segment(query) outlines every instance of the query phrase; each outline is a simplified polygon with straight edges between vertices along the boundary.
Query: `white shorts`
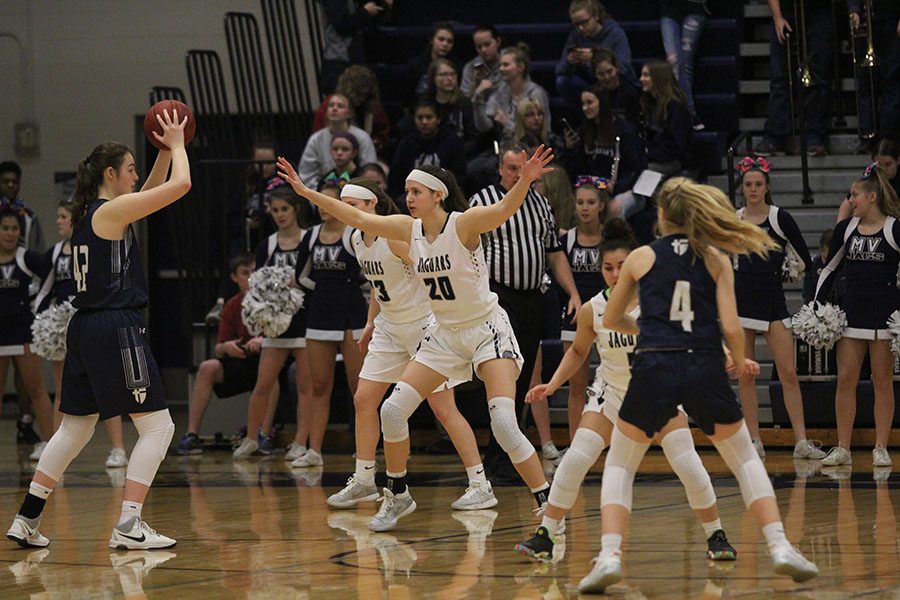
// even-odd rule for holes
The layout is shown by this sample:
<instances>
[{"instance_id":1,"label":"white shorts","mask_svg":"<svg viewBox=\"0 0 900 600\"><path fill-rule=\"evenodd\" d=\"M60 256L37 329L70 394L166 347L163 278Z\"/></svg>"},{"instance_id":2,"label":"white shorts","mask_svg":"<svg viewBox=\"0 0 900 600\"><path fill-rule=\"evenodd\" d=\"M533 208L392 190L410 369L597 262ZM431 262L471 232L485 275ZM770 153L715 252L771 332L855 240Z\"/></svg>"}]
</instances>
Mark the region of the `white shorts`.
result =
<instances>
[{"instance_id":1,"label":"white shorts","mask_svg":"<svg viewBox=\"0 0 900 600\"><path fill-rule=\"evenodd\" d=\"M294 349L306 348L306 338L270 338L263 338L261 346L263 348Z\"/></svg>"},{"instance_id":2,"label":"white shorts","mask_svg":"<svg viewBox=\"0 0 900 600\"><path fill-rule=\"evenodd\" d=\"M516 339L505 310L498 307L495 312L487 317L481 324L465 329L454 329L437 324L434 330L427 333L414 357L416 361L453 380L471 381L473 366L477 375L479 365L487 361L502 358L515 360L518 374L521 370L524 362Z\"/></svg>"},{"instance_id":3,"label":"white shorts","mask_svg":"<svg viewBox=\"0 0 900 600\"><path fill-rule=\"evenodd\" d=\"M436 325L433 315L428 315L418 320L406 323L394 323L384 319L380 313L374 320L375 327L359 377L373 382L397 383L408 363L416 353L417 348L427 332L431 331Z\"/></svg>"}]
</instances>

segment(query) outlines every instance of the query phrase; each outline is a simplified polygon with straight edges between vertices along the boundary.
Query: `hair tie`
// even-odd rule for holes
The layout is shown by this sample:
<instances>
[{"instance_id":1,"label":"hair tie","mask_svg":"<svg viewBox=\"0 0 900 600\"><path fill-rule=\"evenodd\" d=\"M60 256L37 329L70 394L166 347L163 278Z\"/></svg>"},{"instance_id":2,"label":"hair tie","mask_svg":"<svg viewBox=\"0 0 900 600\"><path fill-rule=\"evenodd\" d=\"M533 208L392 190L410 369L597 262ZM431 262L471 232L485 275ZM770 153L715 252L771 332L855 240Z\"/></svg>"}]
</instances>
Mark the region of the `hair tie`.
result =
<instances>
[{"instance_id":1,"label":"hair tie","mask_svg":"<svg viewBox=\"0 0 900 600\"><path fill-rule=\"evenodd\" d=\"M767 159L761 156L756 157L746 156L736 165L736 169L741 176L747 172L753 170L762 172L768 174L771 168L771 165Z\"/></svg>"},{"instance_id":2,"label":"hair tie","mask_svg":"<svg viewBox=\"0 0 900 600\"><path fill-rule=\"evenodd\" d=\"M867 181L873 179L877 179L877 172L879 165L877 161L872 163L866 168L864 172L859 178L860 181Z\"/></svg>"},{"instance_id":3,"label":"hair tie","mask_svg":"<svg viewBox=\"0 0 900 600\"><path fill-rule=\"evenodd\" d=\"M421 184L433 191L442 191L446 199L449 195L449 191L446 185L438 178L424 171L417 169L413 169L406 178L406 181L413 181Z\"/></svg>"},{"instance_id":4,"label":"hair tie","mask_svg":"<svg viewBox=\"0 0 900 600\"><path fill-rule=\"evenodd\" d=\"M591 175L578 175L574 187L577 189L583 187L591 187L598 190L607 190L609 187L609 180L605 178Z\"/></svg>"}]
</instances>

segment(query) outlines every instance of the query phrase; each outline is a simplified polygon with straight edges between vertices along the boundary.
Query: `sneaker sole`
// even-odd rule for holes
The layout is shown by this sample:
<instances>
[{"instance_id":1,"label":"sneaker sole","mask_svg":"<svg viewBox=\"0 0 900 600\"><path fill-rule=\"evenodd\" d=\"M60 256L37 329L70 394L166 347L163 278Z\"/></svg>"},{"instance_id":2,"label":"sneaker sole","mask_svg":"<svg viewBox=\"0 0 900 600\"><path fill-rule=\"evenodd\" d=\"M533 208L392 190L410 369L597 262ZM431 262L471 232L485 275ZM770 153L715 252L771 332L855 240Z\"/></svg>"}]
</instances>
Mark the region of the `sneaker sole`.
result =
<instances>
[{"instance_id":1,"label":"sneaker sole","mask_svg":"<svg viewBox=\"0 0 900 600\"><path fill-rule=\"evenodd\" d=\"M794 582L799 583L805 582L818 576L818 571L805 570L788 563L784 563L776 566L773 571L777 574L790 577Z\"/></svg>"},{"instance_id":2,"label":"sneaker sole","mask_svg":"<svg viewBox=\"0 0 900 600\"><path fill-rule=\"evenodd\" d=\"M177 541L165 546L148 546L141 544L137 544L131 547L124 543L120 542L113 542L111 539L108 545L109 549L122 550L159 550L173 548L177 545Z\"/></svg>"},{"instance_id":3,"label":"sneaker sole","mask_svg":"<svg viewBox=\"0 0 900 600\"><path fill-rule=\"evenodd\" d=\"M371 525L371 523L368 524L368 528L370 531L381 532L393 530L397 526L397 522L402 518L410 514L416 510L417 506L416 502L414 500L411 505L403 512L399 515L397 517L393 524L386 527L376 528Z\"/></svg>"},{"instance_id":4,"label":"sneaker sole","mask_svg":"<svg viewBox=\"0 0 900 600\"><path fill-rule=\"evenodd\" d=\"M707 550L707 558L713 561L722 562L732 561L736 561L736 557L737 555L736 551L711 551Z\"/></svg>"},{"instance_id":5,"label":"sneaker sole","mask_svg":"<svg viewBox=\"0 0 900 600\"><path fill-rule=\"evenodd\" d=\"M330 498L325 501L330 506L336 508L351 508L359 503L364 502L374 501L378 499L379 495L378 492L359 498L347 501L334 501Z\"/></svg>"},{"instance_id":6,"label":"sneaker sole","mask_svg":"<svg viewBox=\"0 0 900 600\"><path fill-rule=\"evenodd\" d=\"M891 461L885 462L874 462L873 460L873 466L876 467L889 467L893 466Z\"/></svg>"},{"instance_id":7,"label":"sneaker sole","mask_svg":"<svg viewBox=\"0 0 900 600\"><path fill-rule=\"evenodd\" d=\"M495 507L499 502L496 497L492 497L492 498L481 503L477 504L461 506L456 506L456 503L451 504L451 508L454 510L465 511L469 511L485 509Z\"/></svg>"},{"instance_id":8,"label":"sneaker sole","mask_svg":"<svg viewBox=\"0 0 900 600\"><path fill-rule=\"evenodd\" d=\"M539 561L548 561L552 559L552 550L549 552L535 552L530 548L522 544L517 544L514 549L517 553Z\"/></svg>"},{"instance_id":9,"label":"sneaker sole","mask_svg":"<svg viewBox=\"0 0 900 600\"><path fill-rule=\"evenodd\" d=\"M845 462L832 462L834 461L826 462L825 460L821 460L822 466L829 467L837 467L841 466L852 465L852 459Z\"/></svg>"},{"instance_id":10,"label":"sneaker sole","mask_svg":"<svg viewBox=\"0 0 900 600\"><path fill-rule=\"evenodd\" d=\"M44 548L49 546L49 542L44 545L34 544L29 542L23 538L19 538L13 535L7 533L7 538L17 544L21 547L26 548Z\"/></svg>"},{"instance_id":11,"label":"sneaker sole","mask_svg":"<svg viewBox=\"0 0 900 600\"><path fill-rule=\"evenodd\" d=\"M618 573L608 573L596 581L588 583L580 582L577 590L582 593L601 593L605 592L606 588L620 581L622 577L620 572Z\"/></svg>"}]
</instances>

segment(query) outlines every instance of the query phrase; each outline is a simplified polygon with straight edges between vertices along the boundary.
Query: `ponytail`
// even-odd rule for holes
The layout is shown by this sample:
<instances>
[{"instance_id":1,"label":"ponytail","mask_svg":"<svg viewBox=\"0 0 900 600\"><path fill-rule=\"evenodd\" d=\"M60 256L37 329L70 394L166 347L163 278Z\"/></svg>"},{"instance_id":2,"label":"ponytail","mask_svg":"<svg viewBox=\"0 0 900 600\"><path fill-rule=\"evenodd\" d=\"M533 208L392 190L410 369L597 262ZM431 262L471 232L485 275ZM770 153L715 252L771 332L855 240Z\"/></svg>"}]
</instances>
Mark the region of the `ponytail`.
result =
<instances>
[{"instance_id":1,"label":"ponytail","mask_svg":"<svg viewBox=\"0 0 900 600\"><path fill-rule=\"evenodd\" d=\"M603 226L601 235L600 252L601 260L606 253L624 249L630 252L638 246L633 230L627 222L620 218L612 218L605 222Z\"/></svg>"},{"instance_id":2,"label":"ponytail","mask_svg":"<svg viewBox=\"0 0 900 600\"><path fill-rule=\"evenodd\" d=\"M375 210L376 214L383 216L398 214L401 212L392 199L371 179L364 177L358 177L350 180L348 184L358 185L372 192L376 197L376 203Z\"/></svg>"},{"instance_id":3,"label":"ponytail","mask_svg":"<svg viewBox=\"0 0 900 600\"><path fill-rule=\"evenodd\" d=\"M862 177L859 178L856 183L867 193L875 192L877 199L877 205L882 214L900 218L900 200L898 196L886 174L885 170L876 163L872 163L866 170Z\"/></svg>"},{"instance_id":4,"label":"ponytail","mask_svg":"<svg viewBox=\"0 0 900 600\"><path fill-rule=\"evenodd\" d=\"M106 169L110 167L117 171L121 166L127 154L134 154L127 146L118 142L105 142L95 147L91 154L77 165L76 186L71 209L73 226L81 222L86 215L89 205L97 198L100 186L103 182L103 175Z\"/></svg>"},{"instance_id":5,"label":"ponytail","mask_svg":"<svg viewBox=\"0 0 900 600\"><path fill-rule=\"evenodd\" d=\"M454 212L463 212L469 208L469 204L456 179L452 172L442 168L431 165L421 165L416 168L434 176L444 183L449 192L448 197L441 199L441 206L447 213Z\"/></svg>"}]
</instances>

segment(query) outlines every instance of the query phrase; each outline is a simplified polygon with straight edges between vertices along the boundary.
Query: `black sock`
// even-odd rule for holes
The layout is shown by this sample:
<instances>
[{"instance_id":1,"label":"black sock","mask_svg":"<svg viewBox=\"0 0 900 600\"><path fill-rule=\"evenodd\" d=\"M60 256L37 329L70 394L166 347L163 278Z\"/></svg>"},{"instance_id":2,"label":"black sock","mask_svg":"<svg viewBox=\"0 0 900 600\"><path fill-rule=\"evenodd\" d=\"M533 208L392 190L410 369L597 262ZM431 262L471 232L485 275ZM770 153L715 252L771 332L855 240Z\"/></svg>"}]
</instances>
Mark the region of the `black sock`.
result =
<instances>
[{"instance_id":1,"label":"black sock","mask_svg":"<svg viewBox=\"0 0 900 600\"><path fill-rule=\"evenodd\" d=\"M545 483L543 488L538 491L532 493L538 506L539 507L543 506L548 500L550 485Z\"/></svg>"},{"instance_id":2,"label":"black sock","mask_svg":"<svg viewBox=\"0 0 900 600\"><path fill-rule=\"evenodd\" d=\"M391 491L395 496L403 493L407 491L406 474L399 477L387 476L387 489Z\"/></svg>"},{"instance_id":3,"label":"black sock","mask_svg":"<svg viewBox=\"0 0 900 600\"><path fill-rule=\"evenodd\" d=\"M46 500L30 493L28 493L25 498L19 511L20 515L28 519L35 519L40 516L45 506Z\"/></svg>"}]
</instances>

